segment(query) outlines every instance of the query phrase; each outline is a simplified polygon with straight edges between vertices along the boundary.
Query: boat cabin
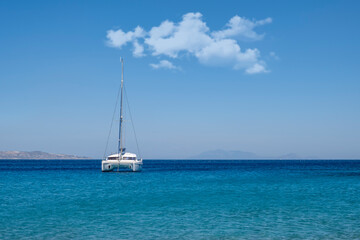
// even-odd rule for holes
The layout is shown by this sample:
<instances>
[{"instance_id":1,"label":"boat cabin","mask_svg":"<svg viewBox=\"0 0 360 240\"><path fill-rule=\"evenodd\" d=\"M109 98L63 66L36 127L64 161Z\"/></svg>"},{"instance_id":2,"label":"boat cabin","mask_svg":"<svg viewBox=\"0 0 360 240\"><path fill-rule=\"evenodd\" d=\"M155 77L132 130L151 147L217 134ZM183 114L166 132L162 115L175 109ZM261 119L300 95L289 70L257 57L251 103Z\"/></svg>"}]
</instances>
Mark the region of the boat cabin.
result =
<instances>
[{"instance_id":1,"label":"boat cabin","mask_svg":"<svg viewBox=\"0 0 360 240\"><path fill-rule=\"evenodd\" d=\"M121 159L120 160L136 160L137 158L136 154L126 152L121 155ZM113 154L107 157L107 160L119 160L119 156L121 154L116 154L118 153L114 154Z\"/></svg>"}]
</instances>

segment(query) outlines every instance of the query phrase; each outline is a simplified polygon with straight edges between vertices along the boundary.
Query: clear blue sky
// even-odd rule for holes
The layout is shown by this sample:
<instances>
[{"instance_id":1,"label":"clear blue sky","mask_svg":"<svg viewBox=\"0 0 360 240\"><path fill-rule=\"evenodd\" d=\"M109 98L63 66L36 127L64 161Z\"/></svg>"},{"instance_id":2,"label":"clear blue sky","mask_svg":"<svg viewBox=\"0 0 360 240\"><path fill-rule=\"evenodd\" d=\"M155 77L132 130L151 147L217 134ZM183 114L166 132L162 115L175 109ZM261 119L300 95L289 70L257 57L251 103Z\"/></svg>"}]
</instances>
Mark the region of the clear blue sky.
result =
<instances>
[{"instance_id":1,"label":"clear blue sky","mask_svg":"<svg viewBox=\"0 0 360 240\"><path fill-rule=\"evenodd\" d=\"M264 156L277 156L288 153L323 158L360 158L360 46L360 1L222 1L210 4L206 1L14 1L0 1L0 146L0 150L40 150L49 152L102 157L104 150L120 78L120 56L125 57L125 82L143 158L185 158L204 151L217 149L249 151ZM111 47L107 35L109 30L128 32L140 25L147 35L152 28L167 20L177 25L187 13L202 13L200 19L210 29L207 33L226 30L228 21L236 15L253 22L272 18L267 22L252 29L258 34L259 39L235 39L242 50L258 48L259 54L255 61L265 68L253 75L246 72L250 66L234 69L234 63L209 64L199 49L179 51L177 56L158 54L160 50L144 43L144 38L139 40L145 50L143 57L133 57L133 44L129 42L119 48ZM163 60L169 61L175 69L155 68ZM135 151L130 131L128 127L128 149ZM110 150L116 150L115 133L111 140Z\"/></svg>"}]
</instances>

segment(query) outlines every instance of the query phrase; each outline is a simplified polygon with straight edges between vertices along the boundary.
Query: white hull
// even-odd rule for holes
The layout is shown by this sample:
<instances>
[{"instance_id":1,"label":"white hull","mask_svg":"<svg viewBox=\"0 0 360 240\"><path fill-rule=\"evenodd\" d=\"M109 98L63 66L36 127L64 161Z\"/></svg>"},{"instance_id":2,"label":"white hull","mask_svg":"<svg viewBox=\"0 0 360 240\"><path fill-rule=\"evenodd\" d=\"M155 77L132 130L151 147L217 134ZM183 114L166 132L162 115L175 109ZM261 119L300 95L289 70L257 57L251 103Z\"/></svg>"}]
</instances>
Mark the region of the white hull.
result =
<instances>
[{"instance_id":1,"label":"white hull","mask_svg":"<svg viewBox=\"0 0 360 240\"><path fill-rule=\"evenodd\" d=\"M142 159L138 160L103 160L102 163L102 171L104 172L108 172L119 169L128 169L134 172L137 172L142 170Z\"/></svg>"}]
</instances>

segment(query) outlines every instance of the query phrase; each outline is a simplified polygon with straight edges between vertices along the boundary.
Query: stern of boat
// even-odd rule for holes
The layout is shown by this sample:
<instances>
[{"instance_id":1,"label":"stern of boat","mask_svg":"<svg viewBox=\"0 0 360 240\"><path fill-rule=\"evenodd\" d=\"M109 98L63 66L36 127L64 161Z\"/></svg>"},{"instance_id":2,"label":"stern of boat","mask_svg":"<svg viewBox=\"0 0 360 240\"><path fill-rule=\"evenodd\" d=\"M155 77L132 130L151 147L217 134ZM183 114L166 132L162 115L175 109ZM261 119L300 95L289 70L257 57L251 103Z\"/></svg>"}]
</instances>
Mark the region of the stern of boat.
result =
<instances>
[{"instance_id":1,"label":"stern of boat","mask_svg":"<svg viewBox=\"0 0 360 240\"><path fill-rule=\"evenodd\" d=\"M138 160L134 161L134 163L132 163L131 168L133 172L138 172L142 170L142 164L143 166L142 159L136 159Z\"/></svg>"},{"instance_id":2,"label":"stern of boat","mask_svg":"<svg viewBox=\"0 0 360 240\"><path fill-rule=\"evenodd\" d=\"M113 170L114 168L114 164L113 164L110 162L106 160L102 160L101 166L102 172L109 172Z\"/></svg>"}]
</instances>

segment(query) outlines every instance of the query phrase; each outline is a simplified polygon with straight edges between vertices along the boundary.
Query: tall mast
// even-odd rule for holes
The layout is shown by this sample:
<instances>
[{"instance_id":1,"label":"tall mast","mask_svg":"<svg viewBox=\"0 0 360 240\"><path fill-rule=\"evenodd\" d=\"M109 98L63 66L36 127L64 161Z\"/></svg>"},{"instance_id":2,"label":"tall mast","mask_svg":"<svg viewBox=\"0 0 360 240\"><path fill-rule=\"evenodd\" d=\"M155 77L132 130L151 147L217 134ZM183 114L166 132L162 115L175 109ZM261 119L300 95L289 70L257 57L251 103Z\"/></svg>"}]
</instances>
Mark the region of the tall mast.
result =
<instances>
[{"instance_id":1,"label":"tall mast","mask_svg":"<svg viewBox=\"0 0 360 240\"><path fill-rule=\"evenodd\" d=\"M120 153L119 159L120 159L123 149L122 143L123 145L122 136L122 127L123 117L122 113L123 107L123 84L124 78L123 80L124 74L124 67L123 58L121 58L122 71L121 76L121 92L120 109L120 115L119 132L118 149L118 154Z\"/></svg>"}]
</instances>

